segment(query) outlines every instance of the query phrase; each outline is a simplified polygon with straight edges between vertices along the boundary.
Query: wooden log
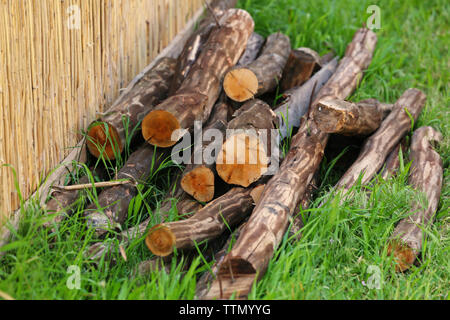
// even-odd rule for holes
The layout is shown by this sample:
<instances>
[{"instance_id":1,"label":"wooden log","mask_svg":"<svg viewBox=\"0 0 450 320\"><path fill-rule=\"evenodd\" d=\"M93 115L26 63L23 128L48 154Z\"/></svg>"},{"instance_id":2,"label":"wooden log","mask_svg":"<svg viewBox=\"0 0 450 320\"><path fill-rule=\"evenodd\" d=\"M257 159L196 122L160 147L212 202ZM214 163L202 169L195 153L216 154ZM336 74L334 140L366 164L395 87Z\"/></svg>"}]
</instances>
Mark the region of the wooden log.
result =
<instances>
[{"instance_id":1,"label":"wooden log","mask_svg":"<svg viewBox=\"0 0 450 320\"><path fill-rule=\"evenodd\" d=\"M211 202L193 216L187 220L165 223L157 225L150 229L146 239L146 245L153 254L164 257L172 254L175 248L178 250L195 248L195 243L216 238L224 232L228 226L233 227L249 215L253 207L253 200L250 194L251 189L233 188L224 195Z\"/></svg>"},{"instance_id":2,"label":"wooden log","mask_svg":"<svg viewBox=\"0 0 450 320\"><path fill-rule=\"evenodd\" d=\"M325 54L320 58L320 65L323 66L327 64L334 59L335 55L335 53L333 52L329 52Z\"/></svg>"},{"instance_id":3,"label":"wooden log","mask_svg":"<svg viewBox=\"0 0 450 320\"><path fill-rule=\"evenodd\" d=\"M310 79L314 72L318 71L321 67L320 56L313 50L309 48L301 48L292 50L283 71L283 74L280 85L282 92L284 92L293 88L301 86L304 83L309 79Z\"/></svg>"},{"instance_id":4,"label":"wooden log","mask_svg":"<svg viewBox=\"0 0 450 320\"><path fill-rule=\"evenodd\" d=\"M256 60L244 67L238 67L234 68L227 73L224 79L223 87L228 97L237 102L243 102L255 97L259 96L276 88L280 79L291 50L289 38L281 33L275 33L268 37L259 57Z\"/></svg>"},{"instance_id":5,"label":"wooden log","mask_svg":"<svg viewBox=\"0 0 450 320\"><path fill-rule=\"evenodd\" d=\"M406 154L407 148L407 144L406 139L403 139L394 149L388 156L385 162L384 168L382 169L381 176L385 180L397 174L398 170L400 166L400 158L399 154L401 149L402 154Z\"/></svg>"},{"instance_id":6,"label":"wooden log","mask_svg":"<svg viewBox=\"0 0 450 320\"><path fill-rule=\"evenodd\" d=\"M336 185L336 189L346 192L357 182L362 174L361 183L363 185L370 181L381 168L389 154L401 140L411 128L411 120L410 116L416 121L425 103L426 97L424 93L417 89L407 89L395 104L392 111L389 115L382 123L379 129L365 141L358 159L354 163L345 173Z\"/></svg>"},{"instance_id":7,"label":"wooden log","mask_svg":"<svg viewBox=\"0 0 450 320\"><path fill-rule=\"evenodd\" d=\"M237 64L239 66L246 66L254 61L257 57L265 41L264 37L255 32L251 35L251 36L247 43L247 46L244 52L239 60Z\"/></svg>"},{"instance_id":8,"label":"wooden log","mask_svg":"<svg viewBox=\"0 0 450 320\"><path fill-rule=\"evenodd\" d=\"M53 219L43 224L44 228L52 228L52 231L56 231L55 230L54 226L58 227L57 226L65 219L73 214L75 209L74 204L80 197L84 190L58 191L60 190L52 192L51 199L44 205L45 214L50 215L54 215ZM92 168L90 170L94 180L96 176L101 178L104 176L102 170ZM90 179L89 175L83 175L77 182L81 184L94 183Z\"/></svg>"},{"instance_id":9,"label":"wooden log","mask_svg":"<svg viewBox=\"0 0 450 320\"><path fill-rule=\"evenodd\" d=\"M99 159L101 154L107 159L115 159L116 155L122 153L124 147L126 143L126 138L134 135L136 127L152 109L156 105L161 101L167 97L168 89L173 77L175 70L176 60L172 58L161 58L152 69L148 70L145 74L126 95L120 97L106 113L102 115L100 121L96 121L89 126L87 137L87 145L89 152Z\"/></svg>"},{"instance_id":10,"label":"wooden log","mask_svg":"<svg viewBox=\"0 0 450 320\"><path fill-rule=\"evenodd\" d=\"M349 136L356 135L366 136L376 131L380 127L387 110L392 109L392 105L383 104L374 99L366 100L358 103L354 103L342 100L332 99L328 99L319 101L318 106L312 114L313 119L320 130L329 133L335 133Z\"/></svg>"},{"instance_id":11,"label":"wooden log","mask_svg":"<svg viewBox=\"0 0 450 320\"><path fill-rule=\"evenodd\" d=\"M128 208L131 201L136 195L137 191L135 185L120 185L104 190L98 197L98 203L91 204L85 211L86 220L89 227L95 228L95 235L99 237L116 228L123 223L128 215ZM118 179L132 179L136 181L144 180L163 163L167 156L163 151L159 150L152 146L145 144L136 151L132 153L122 169L120 169L117 175Z\"/></svg>"},{"instance_id":12,"label":"wooden log","mask_svg":"<svg viewBox=\"0 0 450 320\"><path fill-rule=\"evenodd\" d=\"M216 165L217 173L226 183L246 187L256 181L267 172L270 160L271 141L270 130L275 129L276 115L266 103L258 99L254 99L246 103L235 114L235 118L229 122L227 130L237 130L227 137L217 157Z\"/></svg>"},{"instance_id":13,"label":"wooden log","mask_svg":"<svg viewBox=\"0 0 450 320\"><path fill-rule=\"evenodd\" d=\"M207 140L213 137L208 137L210 129L218 130L224 138L228 122L229 106L224 103L219 103L213 108L215 109L211 119L209 120L210 124L202 129L204 134L201 143L196 147L194 147L192 163L187 165L184 171L181 183L183 190L197 200L203 202L208 202L213 199L216 191L217 173L215 169L215 153L211 160L204 158L210 149L215 150L223 144L223 140L219 141L212 140L208 141Z\"/></svg>"},{"instance_id":14,"label":"wooden log","mask_svg":"<svg viewBox=\"0 0 450 320\"><path fill-rule=\"evenodd\" d=\"M278 126L281 140L289 136L290 136L294 127L299 127L301 118L306 114L312 101L314 100L320 90L335 72L338 65L338 61L337 57L327 64L303 85L297 88L289 90L283 94L284 98L282 103L275 109L278 119Z\"/></svg>"},{"instance_id":15,"label":"wooden log","mask_svg":"<svg viewBox=\"0 0 450 320\"><path fill-rule=\"evenodd\" d=\"M223 297L228 299L233 292L238 293L239 297L246 298L254 281L263 276L276 248L282 239L295 208L319 167L329 135L318 130L313 120L304 117L298 132L292 139L291 148L278 171L267 184L261 197L241 235L229 253L221 264L218 274L222 280L213 282L208 298L212 298L221 290L217 289L222 287ZM356 33L345 54L336 72L319 92L312 108L316 107L317 102L326 96L341 99L347 98L356 88L362 78L363 72L371 62L376 43L376 35L368 29L364 28Z\"/></svg>"},{"instance_id":16,"label":"wooden log","mask_svg":"<svg viewBox=\"0 0 450 320\"><path fill-rule=\"evenodd\" d=\"M196 120L206 122L221 91L221 81L225 73L236 64L244 51L248 40L253 31L254 25L253 19L246 11L239 9L230 9L221 17L220 26L213 29L209 38L203 49L180 88L175 94L167 99L146 116L142 124L142 133L145 140L154 145L162 147L169 147L173 145L181 138L182 134L172 134L182 132L175 130L183 129L187 130L193 127Z\"/></svg>"},{"instance_id":17,"label":"wooden log","mask_svg":"<svg viewBox=\"0 0 450 320\"><path fill-rule=\"evenodd\" d=\"M410 158L412 162L408 183L416 190L424 194L426 201L413 200L411 215L400 221L393 233L388 246L388 254L394 256L396 261L396 270L402 272L410 268L422 250L422 243L424 235L424 229L432 224L434 216L437 210L439 202L443 181L443 162L439 154L434 150L431 142L441 142L443 138L442 134L430 127L421 127L415 131L412 140Z\"/></svg>"},{"instance_id":18,"label":"wooden log","mask_svg":"<svg viewBox=\"0 0 450 320\"><path fill-rule=\"evenodd\" d=\"M217 22L225 13L228 9L233 8L236 4L237 0L215 0L208 4L207 5L207 9L205 17L200 21L198 27L187 40L179 57L178 57L175 69L175 74L171 83L169 92L169 96L175 94L188 74L191 68L195 62L204 46L210 34L214 27L217 27Z\"/></svg>"}]
</instances>

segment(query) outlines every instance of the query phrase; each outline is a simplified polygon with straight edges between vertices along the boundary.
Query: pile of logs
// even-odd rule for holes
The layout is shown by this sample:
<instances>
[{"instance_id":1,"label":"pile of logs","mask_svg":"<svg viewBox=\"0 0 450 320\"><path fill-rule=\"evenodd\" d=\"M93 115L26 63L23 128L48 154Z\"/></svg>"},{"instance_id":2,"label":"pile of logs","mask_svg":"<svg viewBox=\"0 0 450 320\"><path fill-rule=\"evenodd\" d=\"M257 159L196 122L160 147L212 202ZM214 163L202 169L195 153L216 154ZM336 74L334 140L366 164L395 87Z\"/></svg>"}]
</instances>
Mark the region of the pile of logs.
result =
<instances>
[{"instance_id":1,"label":"pile of logs","mask_svg":"<svg viewBox=\"0 0 450 320\"><path fill-rule=\"evenodd\" d=\"M197 162L188 165L175 178L175 182L159 210L162 223L152 226L150 218L135 227L115 234L121 242L120 252L133 240L142 239L155 258L142 264L141 271L159 267L161 259L171 258L176 250L194 255L200 243L209 242L214 249L206 254L215 264L199 279L197 297L202 299L229 298L234 294L237 298L246 298L255 282L263 276L297 209L309 205L330 134L365 138L360 155L337 183L336 188L350 198L355 183L366 184L379 175L386 179L395 174L399 166L399 150L407 151L406 138L425 104L425 94L416 89L407 89L394 105L372 99L356 102L346 101L357 88L370 64L376 47L377 37L370 29L358 29L341 59L330 54L322 56L310 48L292 49L289 38L281 33L270 34L266 39L254 32L254 21L247 11L232 8L236 1L213 1L198 28L187 41L178 59L163 58L124 96L105 114L89 128L87 146L93 156L112 160L122 153L127 139L134 134L141 134L145 141L128 159L116 177L130 182L103 188L96 201L85 209L86 224L95 229L95 235L100 239L109 233L119 230L127 218L129 205L137 193L136 182L144 180L171 155L172 147L193 132L196 123L203 127L202 144L189 151ZM412 265L421 251L423 227L431 223L439 202L443 171L441 158L433 149L432 143L441 141L441 134L428 126L416 130L412 136L410 158L412 164L409 182L413 188L425 194L427 203L413 203L409 217L399 223L387 245L389 253L395 257L397 270L404 271ZM47 226L54 228L71 212L80 190L61 190L53 195L46 208L56 217ZM290 149L275 171L267 174L273 158L272 142L277 144L290 137ZM99 242L87 249L91 259L111 258L116 247ZM283 100L273 108L271 97L278 87L283 93ZM167 213L175 205L180 219L173 222L167 221ZM208 135L209 129L222 133L223 139L217 142ZM201 156L213 150L214 163ZM271 133L263 144L260 138L261 131ZM293 227L300 231L303 222L293 220ZM91 181L87 178L82 178L85 184ZM134 130L142 123L141 130Z\"/></svg>"}]
</instances>

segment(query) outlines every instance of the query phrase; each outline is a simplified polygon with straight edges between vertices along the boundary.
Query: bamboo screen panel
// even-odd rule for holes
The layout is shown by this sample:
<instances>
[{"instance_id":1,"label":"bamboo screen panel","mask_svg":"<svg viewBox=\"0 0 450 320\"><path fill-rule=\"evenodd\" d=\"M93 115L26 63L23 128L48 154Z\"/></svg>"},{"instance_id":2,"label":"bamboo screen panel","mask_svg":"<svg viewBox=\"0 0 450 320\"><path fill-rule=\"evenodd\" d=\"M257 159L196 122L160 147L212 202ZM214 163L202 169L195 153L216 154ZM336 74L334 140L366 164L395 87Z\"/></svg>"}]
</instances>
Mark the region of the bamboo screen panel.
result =
<instances>
[{"instance_id":1,"label":"bamboo screen panel","mask_svg":"<svg viewBox=\"0 0 450 320\"><path fill-rule=\"evenodd\" d=\"M102 112L117 98L121 89L163 49L202 5L201 0L0 0L0 216L0 220L19 207L20 203L14 182L13 167L17 174L18 185L25 200L37 188L44 177L66 156L82 137L81 133L96 116L96 112ZM11 167L1 166L8 163Z\"/></svg>"}]
</instances>

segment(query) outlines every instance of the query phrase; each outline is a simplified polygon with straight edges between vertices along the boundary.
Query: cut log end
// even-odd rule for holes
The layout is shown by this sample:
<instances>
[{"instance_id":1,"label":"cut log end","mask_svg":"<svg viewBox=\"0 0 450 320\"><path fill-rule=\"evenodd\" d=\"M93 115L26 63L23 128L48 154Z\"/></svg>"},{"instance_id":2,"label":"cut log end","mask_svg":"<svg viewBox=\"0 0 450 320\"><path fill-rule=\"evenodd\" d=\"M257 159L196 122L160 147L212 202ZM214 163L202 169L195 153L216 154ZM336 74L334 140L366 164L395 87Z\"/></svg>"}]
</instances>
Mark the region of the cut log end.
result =
<instances>
[{"instance_id":1,"label":"cut log end","mask_svg":"<svg viewBox=\"0 0 450 320\"><path fill-rule=\"evenodd\" d=\"M218 155L216 163L216 168L219 175L223 180L229 184L237 185L247 187L251 184L259 179L268 169L269 160L265 151L263 144L254 136L243 133L232 136L228 139L227 139Z\"/></svg>"},{"instance_id":2,"label":"cut log end","mask_svg":"<svg viewBox=\"0 0 450 320\"><path fill-rule=\"evenodd\" d=\"M391 240L388 246L388 255L393 255L395 259L396 263L396 267L395 268L397 272L403 272L409 269L413 264L416 258L416 253L415 255L414 250L404 243L399 240Z\"/></svg>"},{"instance_id":3,"label":"cut log end","mask_svg":"<svg viewBox=\"0 0 450 320\"><path fill-rule=\"evenodd\" d=\"M169 256L173 251L176 241L175 235L173 233L169 228L165 226L160 224L155 226L149 230L148 234L145 240L146 245L152 253L158 256L163 257Z\"/></svg>"},{"instance_id":4,"label":"cut log end","mask_svg":"<svg viewBox=\"0 0 450 320\"><path fill-rule=\"evenodd\" d=\"M238 68L233 70L232 70L226 74L223 85L226 95L233 100L239 102L243 102L248 100L254 97L258 90L258 80L255 74L250 70L246 68Z\"/></svg>"},{"instance_id":5,"label":"cut log end","mask_svg":"<svg viewBox=\"0 0 450 320\"><path fill-rule=\"evenodd\" d=\"M266 185L264 184L262 185L260 185L254 188L250 193L251 196L255 205L257 205L258 204L262 194L264 190Z\"/></svg>"},{"instance_id":6,"label":"cut log end","mask_svg":"<svg viewBox=\"0 0 450 320\"><path fill-rule=\"evenodd\" d=\"M214 187L214 172L210 169L204 166L201 166L194 169L188 173L182 178L181 182L181 186L183 190L200 202L207 202L211 201L214 197L215 188Z\"/></svg>"},{"instance_id":7,"label":"cut log end","mask_svg":"<svg viewBox=\"0 0 450 320\"><path fill-rule=\"evenodd\" d=\"M142 123L142 133L145 140L149 143L156 146L165 148L166 147L170 147L177 143L177 139L172 140L174 131L180 129L180 124L178 120L169 112L162 110L154 110L147 115L144 119Z\"/></svg>"},{"instance_id":8,"label":"cut log end","mask_svg":"<svg viewBox=\"0 0 450 320\"><path fill-rule=\"evenodd\" d=\"M319 129L324 132L328 133L332 133L338 131L342 128L342 123L345 119L344 110L339 106L339 102L336 100L327 100L319 102L317 108L313 112L313 117Z\"/></svg>"},{"instance_id":9,"label":"cut log end","mask_svg":"<svg viewBox=\"0 0 450 320\"><path fill-rule=\"evenodd\" d=\"M120 154L123 150L123 145L119 137L118 131L112 125L102 122L96 122L90 126L88 130L87 145L89 152L97 158L100 158L102 154L107 160L112 160L116 158L116 154ZM105 132L108 130L108 133Z\"/></svg>"}]
</instances>

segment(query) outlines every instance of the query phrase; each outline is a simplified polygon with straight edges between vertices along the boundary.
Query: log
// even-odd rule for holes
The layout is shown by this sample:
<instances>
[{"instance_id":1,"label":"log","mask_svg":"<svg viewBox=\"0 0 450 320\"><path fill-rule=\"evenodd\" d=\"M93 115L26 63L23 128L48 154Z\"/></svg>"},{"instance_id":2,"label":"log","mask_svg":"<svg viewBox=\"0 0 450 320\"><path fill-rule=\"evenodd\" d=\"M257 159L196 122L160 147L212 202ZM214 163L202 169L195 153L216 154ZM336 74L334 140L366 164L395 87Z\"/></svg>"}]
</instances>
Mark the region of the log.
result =
<instances>
[{"instance_id":1,"label":"log","mask_svg":"<svg viewBox=\"0 0 450 320\"><path fill-rule=\"evenodd\" d=\"M271 142L270 131L275 128L276 115L266 103L258 99L254 99L244 104L235 114L235 118L229 122L227 130L227 138L218 155L216 162L216 169L218 174L226 183L246 187L256 181L267 172L270 159ZM229 135L229 130L237 130Z\"/></svg>"},{"instance_id":2,"label":"log","mask_svg":"<svg viewBox=\"0 0 450 320\"><path fill-rule=\"evenodd\" d=\"M213 29L209 38L180 88L175 94L164 101L145 117L142 124L142 133L145 140L151 144L161 147L171 147L183 136L180 132L193 128L195 120L206 122L221 91L221 81L225 73L236 64L244 51L248 40L253 31L254 23L251 17L246 11L239 9L230 9L221 17L220 26Z\"/></svg>"},{"instance_id":3,"label":"log","mask_svg":"<svg viewBox=\"0 0 450 320\"><path fill-rule=\"evenodd\" d=\"M279 170L267 184L261 197L241 235L232 249L221 264L218 274L222 280L213 282L208 298L214 298L220 290L225 293L223 298L229 298L231 293L237 293L239 297L243 298L247 297L253 283L258 279L263 276L270 261L286 230L290 218L320 165L329 135L318 130L313 120L305 116L297 134L292 138L291 147ZM362 78L363 72L371 62L376 43L376 35L368 29L362 28L356 33L345 54L336 72L319 92L316 99L312 104L312 108L316 107L317 102L327 96L331 98L345 99L355 90Z\"/></svg>"},{"instance_id":4,"label":"log","mask_svg":"<svg viewBox=\"0 0 450 320\"><path fill-rule=\"evenodd\" d=\"M431 142L441 142L443 138L442 134L430 127L421 127L415 131L412 140L410 158L412 162L408 183L416 190L424 194L426 201L413 200L411 214L406 218L400 221L393 233L389 242L388 249L388 254L394 256L396 263L396 270L402 272L410 268L421 252L424 233L424 229L431 225L438 207L443 181L443 162L439 154L434 150Z\"/></svg>"},{"instance_id":5,"label":"log","mask_svg":"<svg viewBox=\"0 0 450 320\"><path fill-rule=\"evenodd\" d=\"M129 185L121 185L109 188L100 193L97 203L92 203L85 211L86 220L89 227L95 228L95 235L99 237L116 228L124 222L128 215L128 208L131 201L137 194L136 186L127 184ZM145 180L155 170L160 166L167 157L165 153L147 144L143 144L137 151L133 152L125 164L123 168L118 171L117 179L132 179L136 181Z\"/></svg>"},{"instance_id":6,"label":"log","mask_svg":"<svg viewBox=\"0 0 450 320\"><path fill-rule=\"evenodd\" d=\"M275 33L268 37L259 57L256 60L244 67L238 67L234 68L227 73L224 79L223 87L228 97L237 102L244 102L252 98L257 97L276 88L280 79L291 50L289 37L280 33Z\"/></svg>"},{"instance_id":7,"label":"log","mask_svg":"<svg viewBox=\"0 0 450 320\"><path fill-rule=\"evenodd\" d=\"M55 230L54 226L58 227L57 226L68 217L74 213L74 209L76 209L74 205L75 203L80 197L84 190L59 191L61 190L52 192L51 199L44 205L45 214L50 215L54 215L51 220L43 224L43 228L52 228L53 233ZM90 170L93 177L103 177L103 170L91 168ZM82 184L93 183L90 179L89 175L83 175L78 181L78 183Z\"/></svg>"},{"instance_id":8,"label":"log","mask_svg":"<svg viewBox=\"0 0 450 320\"><path fill-rule=\"evenodd\" d=\"M174 205L180 218L186 218L192 215L203 207L201 204L193 199L183 191L180 185L180 179L178 178L168 192L165 198L162 202L162 206L157 211L161 216L162 221L168 218L168 212ZM109 261L114 261L113 256L113 251L117 251L118 248L111 243L107 244L103 242L98 242L89 247L86 251L87 257L91 260L98 263L102 257ZM125 248L132 242L140 238L147 233L148 226L151 221L152 217L149 217L138 225L123 231L118 235L118 239L123 247Z\"/></svg>"},{"instance_id":9,"label":"log","mask_svg":"<svg viewBox=\"0 0 450 320\"><path fill-rule=\"evenodd\" d=\"M153 107L166 98L169 86L175 72L175 68L176 60L172 58L161 58L152 69L148 70L145 74L126 95L120 97L106 113L102 115L100 121L95 121L88 127L87 142L87 147L91 154L98 158L102 155L108 160L115 159L118 154L122 153L127 137L132 137L137 126L151 110Z\"/></svg>"},{"instance_id":10,"label":"log","mask_svg":"<svg viewBox=\"0 0 450 320\"><path fill-rule=\"evenodd\" d=\"M178 57L175 69L175 74L171 83L168 97L175 94L188 74L203 48L213 28L217 26L217 19L220 19L228 9L233 8L236 4L237 0L214 0L208 5L207 3L207 9L205 17L200 21L198 27L187 40L179 57Z\"/></svg>"},{"instance_id":11,"label":"log","mask_svg":"<svg viewBox=\"0 0 450 320\"><path fill-rule=\"evenodd\" d=\"M283 71L282 79L280 85L281 90L284 92L293 88L301 86L304 83L309 79L310 79L314 72L318 71L321 67L320 56L313 50L309 48L301 48L292 50Z\"/></svg>"},{"instance_id":12,"label":"log","mask_svg":"<svg viewBox=\"0 0 450 320\"><path fill-rule=\"evenodd\" d=\"M369 135L376 131L380 126L386 114L394 106L381 103L374 99L365 100L358 103L354 103L342 100L331 99L322 100L318 103L318 107L314 109L312 116L318 127L321 131L328 133L342 134L348 136L358 135L365 136Z\"/></svg>"},{"instance_id":13,"label":"log","mask_svg":"<svg viewBox=\"0 0 450 320\"><path fill-rule=\"evenodd\" d=\"M394 149L388 156L385 162L384 168L383 168L381 173L381 177L386 180L391 177L397 174L398 170L400 166L400 158L399 154L401 149L402 154L406 154L407 148L407 143L405 137Z\"/></svg>"},{"instance_id":14,"label":"log","mask_svg":"<svg viewBox=\"0 0 450 320\"><path fill-rule=\"evenodd\" d=\"M192 163L187 165L184 171L181 183L183 190L197 200L201 202L210 202L214 197L216 189L217 175L215 168L215 158L209 160L214 160L213 162L208 162L205 156L208 152L208 149L212 149L216 150L223 144L223 140L219 141L212 140L208 141L209 129L219 130L224 138L228 122L229 106L224 103L219 103L213 108L215 109L211 119L209 120L210 124L202 129L204 134L200 145L194 148Z\"/></svg>"},{"instance_id":15,"label":"log","mask_svg":"<svg viewBox=\"0 0 450 320\"><path fill-rule=\"evenodd\" d=\"M352 166L347 170L337 184L336 189L341 190L345 193L357 182L362 174L361 183L363 185L370 181L381 168L389 154L408 132L411 128L411 122L410 115L416 121L425 103L426 97L424 93L417 89L407 89L395 104L392 111L389 115L382 123L379 129L365 141L359 156ZM404 110L408 109L408 113Z\"/></svg>"},{"instance_id":16,"label":"log","mask_svg":"<svg viewBox=\"0 0 450 320\"><path fill-rule=\"evenodd\" d=\"M278 125L280 137L281 140L291 135L292 131L294 127L299 127L301 118L306 114L312 101L314 100L320 90L335 72L338 65L338 61L337 57L327 64L303 85L297 88L289 90L283 94L283 102L275 109L278 119Z\"/></svg>"},{"instance_id":17,"label":"log","mask_svg":"<svg viewBox=\"0 0 450 320\"><path fill-rule=\"evenodd\" d=\"M153 254L164 257L172 254L175 248L179 250L195 248L195 244L205 240L215 239L225 231L227 227L233 227L249 215L253 207L253 200L250 194L251 189L233 188L224 195L211 202L189 219L161 224L157 225L150 229L146 238L146 245Z\"/></svg>"},{"instance_id":18,"label":"log","mask_svg":"<svg viewBox=\"0 0 450 320\"><path fill-rule=\"evenodd\" d=\"M257 57L265 41L264 37L255 32L251 35L251 36L247 43L247 46L244 52L239 60L237 64L239 66L246 66L254 61Z\"/></svg>"}]
</instances>

